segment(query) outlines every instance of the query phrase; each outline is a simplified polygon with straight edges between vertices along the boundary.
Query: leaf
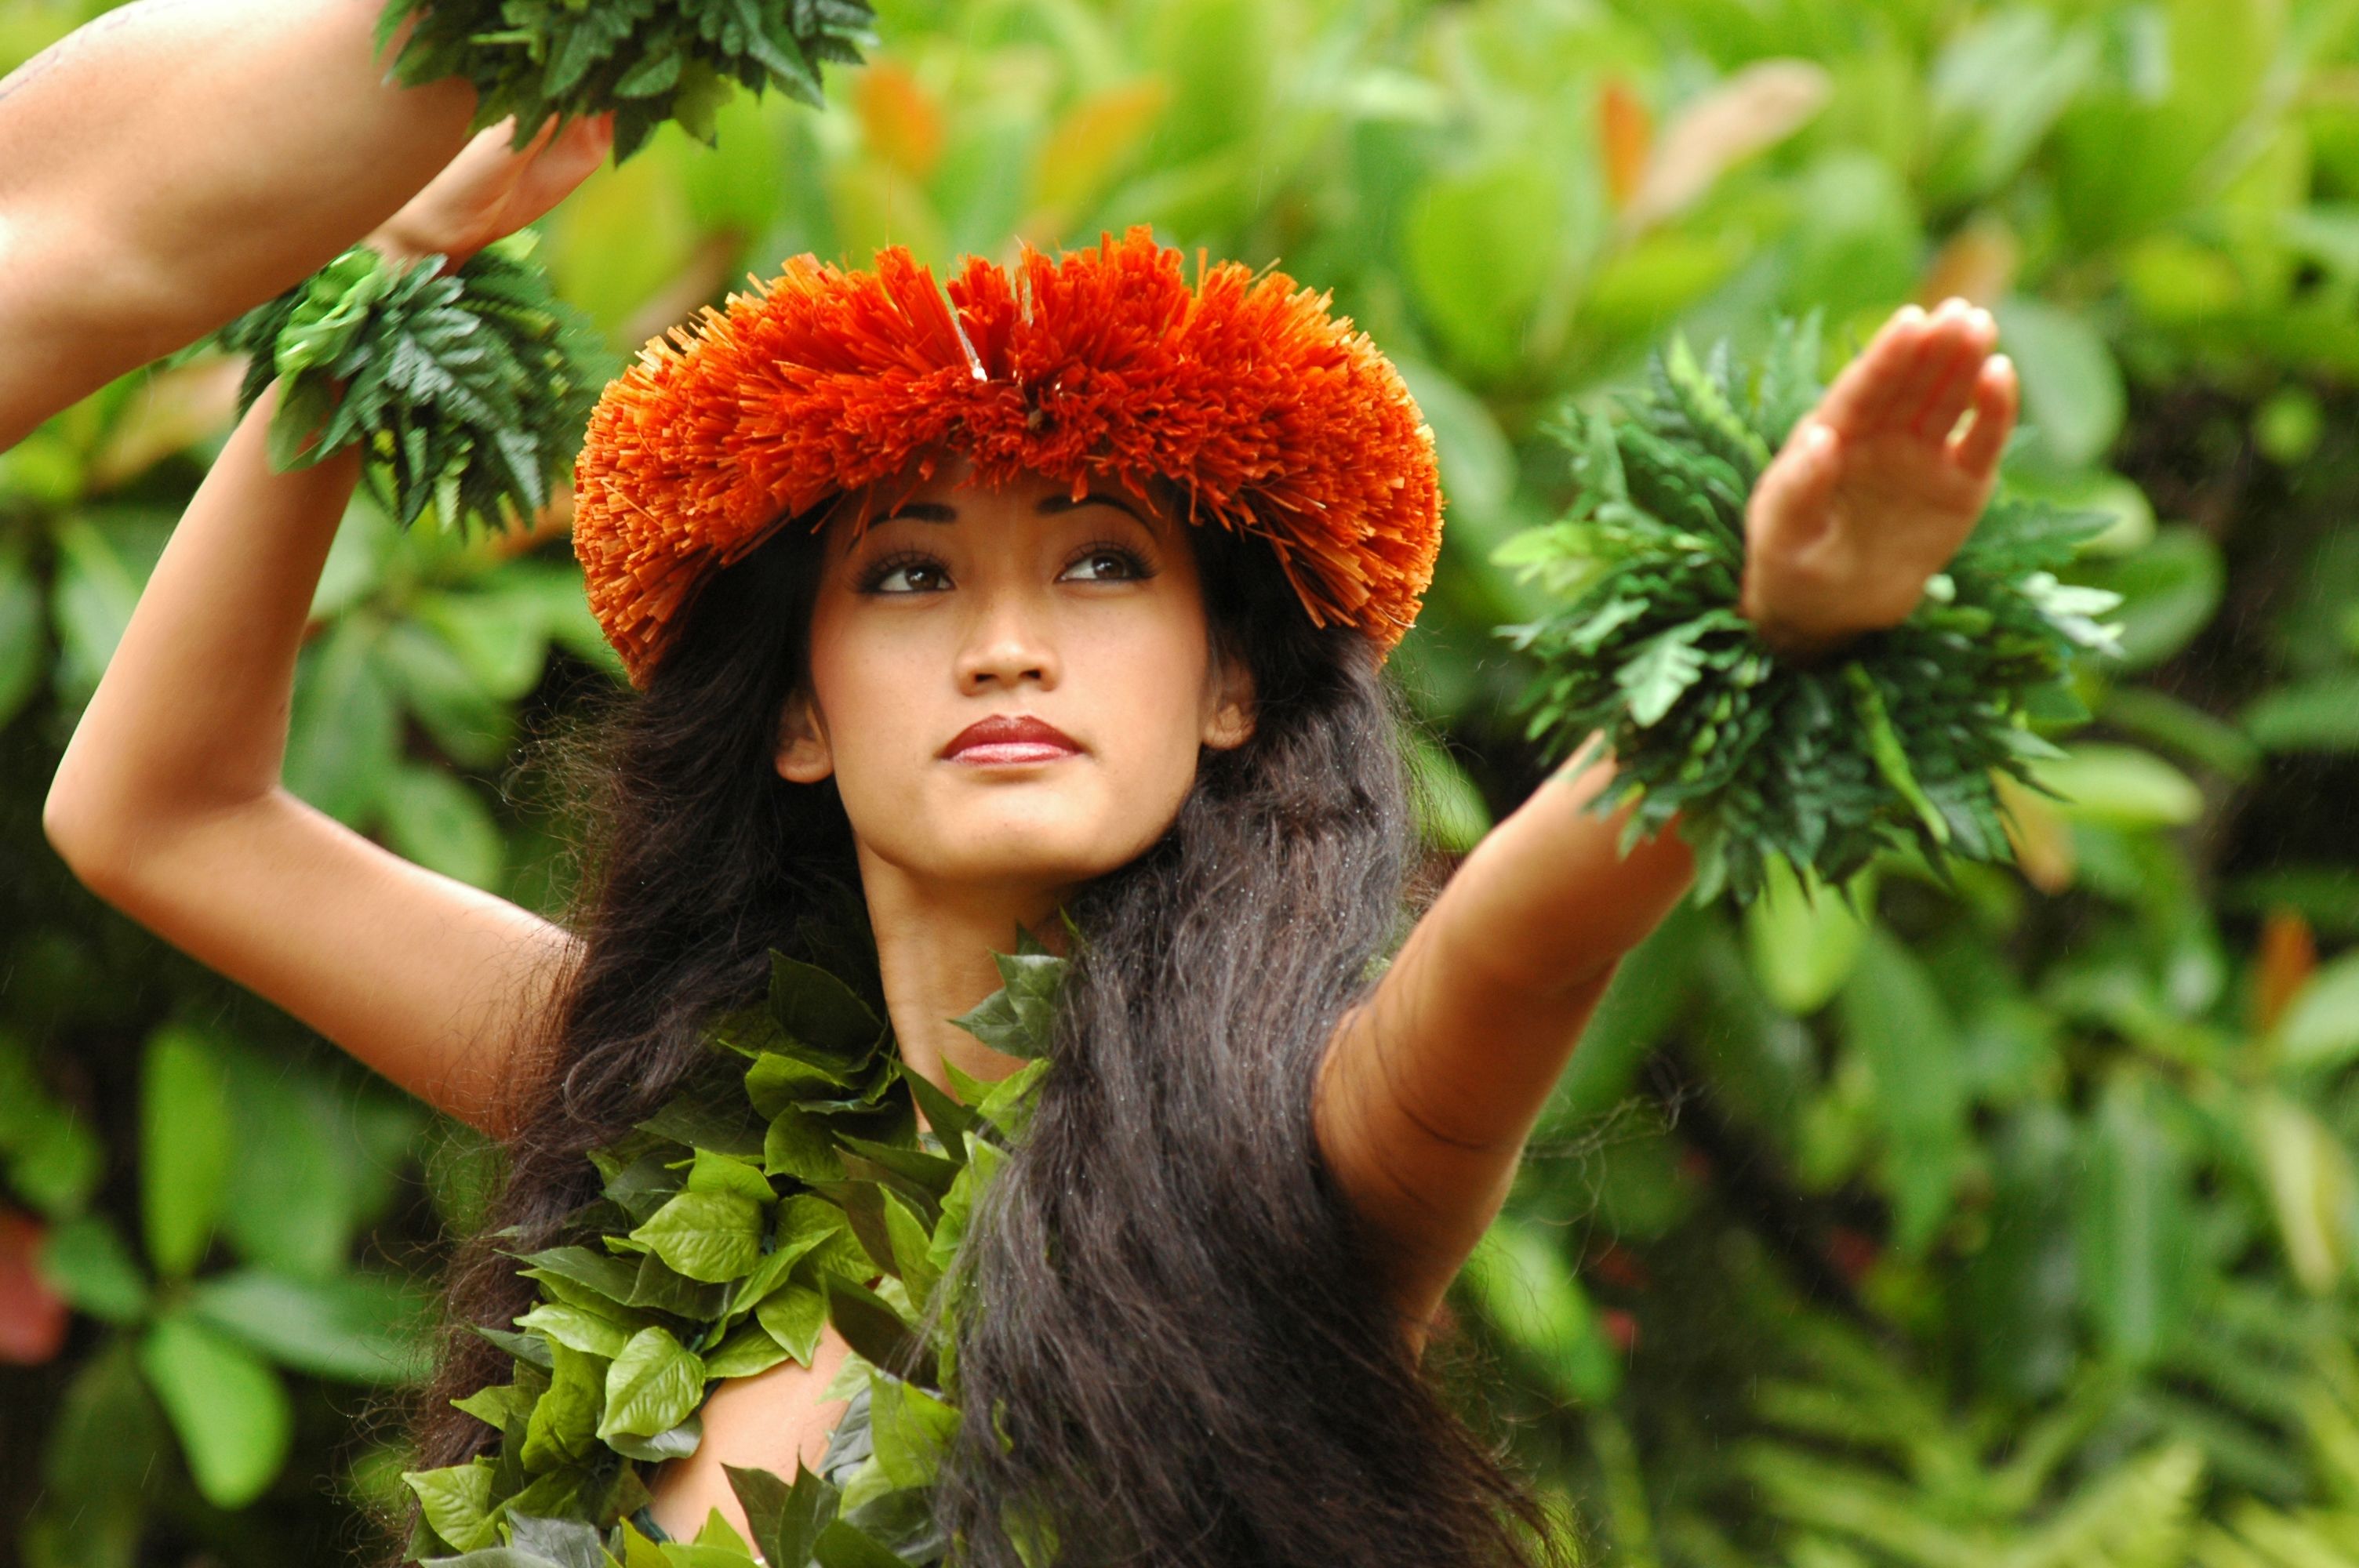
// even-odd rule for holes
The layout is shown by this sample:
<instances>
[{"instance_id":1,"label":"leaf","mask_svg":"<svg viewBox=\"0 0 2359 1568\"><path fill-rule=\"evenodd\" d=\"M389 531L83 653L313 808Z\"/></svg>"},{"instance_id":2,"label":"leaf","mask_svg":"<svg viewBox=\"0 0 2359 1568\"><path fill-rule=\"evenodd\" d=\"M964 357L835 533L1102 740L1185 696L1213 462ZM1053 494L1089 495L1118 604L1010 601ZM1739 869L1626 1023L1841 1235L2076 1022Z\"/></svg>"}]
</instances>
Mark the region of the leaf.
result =
<instances>
[{"instance_id":1,"label":"leaf","mask_svg":"<svg viewBox=\"0 0 2359 1568\"><path fill-rule=\"evenodd\" d=\"M760 1205L738 1193L687 1192L676 1195L645 1223L628 1233L633 1238L647 1243L664 1262L688 1279L716 1284L738 1278L752 1270L759 1258L764 1219Z\"/></svg>"},{"instance_id":2,"label":"leaf","mask_svg":"<svg viewBox=\"0 0 2359 1568\"><path fill-rule=\"evenodd\" d=\"M754 1376L790 1358L791 1352L759 1322L744 1325L702 1355L708 1379Z\"/></svg>"},{"instance_id":3,"label":"leaf","mask_svg":"<svg viewBox=\"0 0 2359 1568\"><path fill-rule=\"evenodd\" d=\"M0 727L14 718L42 683L49 668L43 596L20 551L0 547Z\"/></svg>"},{"instance_id":4,"label":"leaf","mask_svg":"<svg viewBox=\"0 0 2359 1568\"><path fill-rule=\"evenodd\" d=\"M772 951L769 1004L777 1022L788 1036L814 1050L832 1055L856 1058L865 1056L879 1042L886 1028L864 1001L829 970Z\"/></svg>"},{"instance_id":5,"label":"leaf","mask_svg":"<svg viewBox=\"0 0 2359 1568\"><path fill-rule=\"evenodd\" d=\"M2359 673L2339 671L2314 676L2266 693L2245 710L2243 723L2255 741L2267 751L2342 752L2359 750Z\"/></svg>"},{"instance_id":6,"label":"leaf","mask_svg":"<svg viewBox=\"0 0 2359 1568\"><path fill-rule=\"evenodd\" d=\"M2286 1256L2296 1281L2315 1296L2333 1290L2350 1267L2354 1219L2359 1219L2359 1187L2349 1155L2334 1134L2303 1106L2283 1095L2264 1090L2253 1095L2245 1110L2251 1158L2261 1172Z\"/></svg>"},{"instance_id":7,"label":"leaf","mask_svg":"<svg viewBox=\"0 0 2359 1568\"><path fill-rule=\"evenodd\" d=\"M2034 763L2033 780L2061 797L2057 806L2064 815L2134 828L2185 826L2201 816L2203 803L2201 789L2175 767L2147 752L2118 745L2086 743L2070 747L2064 756Z\"/></svg>"},{"instance_id":8,"label":"leaf","mask_svg":"<svg viewBox=\"0 0 2359 1568\"><path fill-rule=\"evenodd\" d=\"M299 660L293 708L282 773L288 790L350 827L362 826L374 813L383 784L395 768L398 752L398 714L389 686L375 664L375 631L366 616L350 616L336 622L318 643L306 647Z\"/></svg>"},{"instance_id":9,"label":"leaf","mask_svg":"<svg viewBox=\"0 0 2359 1568\"><path fill-rule=\"evenodd\" d=\"M1843 1036L1850 1050L1867 1064L1874 1082L1875 1106L1885 1134L1885 1158L1895 1211L1894 1246L1906 1256L1922 1255L1951 1210L1952 1193L1966 1157L1965 1108L1958 1081L1959 1042L1953 1022L1921 965L1887 932L1878 926L1867 932L1854 969L1840 996Z\"/></svg>"},{"instance_id":10,"label":"leaf","mask_svg":"<svg viewBox=\"0 0 2359 1568\"><path fill-rule=\"evenodd\" d=\"M595 1434L605 1441L619 1433L648 1437L679 1425L692 1411L702 1396L704 1380L701 1362L661 1326L651 1326L636 1333L608 1368L605 1387L605 1408Z\"/></svg>"},{"instance_id":11,"label":"leaf","mask_svg":"<svg viewBox=\"0 0 2359 1568\"><path fill-rule=\"evenodd\" d=\"M559 1301L540 1303L515 1320L519 1328L534 1332L552 1345L611 1359L618 1355L633 1336L647 1325L641 1314L618 1308L610 1312L583 1303Z\"/></svg>"},{"instance_id":12,"label":"leaf","mask_svg":"<svg viewBox=\"0 0 2359 1568\"><path fill-rule=\"evenodd\" d=\"M766 1206L777 1195L764 1173L744 1160L706 1150L696 1151L685 1190L690 1193L725 1193L742 1196Z\"/></svg>"},{"instance_id":13,"label":"leaf","mask_svg":"<svg viewBox=\"0 0 2359 1568\"><path fill-rule=\"evenodd\" d=\"M494 890L501 885L506 849L499 825L476 792L440 768L402 762L390 771L382 783L379 799L385 830L392 848L419 864L478 889Z\"/></svg>"},{"instance_id":14,"label":"leaf","mask_svg":"<svg viewBox=\"0 0 2359 1568\"><path fill-rule=\"evenodd\" d=\"M492 1544L498 1537L487 1515L493 1479L492 1463L478 1459L466 1464L430 1470L402 1472L402 1480L419 1498L426 1522L445 1543L462 1552Z\"/></svg>"},{"instance_id":15,"label":"leaf","mask_svg":"<svg viewBox=\"0 0 2359 1568\"><path fill-rule=\"evenodd\" d=\"M2318 968L2289 1000L2276 1030L2279 1057L2287 1066L2302 1071L2338 1068L2359 1055L2359 953L2347 953Z\"/></svg>"},{"instance_id":16,"label":"leaf","mask_svg":"<svg viewBox=\"0 0 2359 1568\"><path fill-rule=\"evenodd\" d=\"M1512 1215L1503 1215L1493 1223L1467 1261L1462 1277L1467 1290L1505 1339L1517 1347L1559 1397L1587 1405L1610 1399L1621 1381L1621 1364L1599 1332L1592 1306L1562 1251L1544 1231Z\"/></svg>"},{"instance_id":17,"label":"leaf","mask_svg":"<svg viewBox=\"0 0 2359 1568\"><path fill-rule=\"evenodd\" d=\"M2075 1185L2082 1309L2108 1352L2131 1366L2150 1364L2174 1343L2185 1324L2192 1290L2193 1245L2183 1159L2172 1129L2162 1118L2158 1088L2143 1074L2124 1069L2106 1083L2085 1134L2082 1173Z\"/></svg>"},{"instance_id":18,"label":"leaf","mask_svg":"<svg viewBox=\"0 0 2359 1568\"><path fill-rule=\"evenodd\" d=\"M555 1343L550 1383L533 1406L519 1454L526 1470L538 1474L563 1465L581 1464L593 1458L601 1423L607 1364L604 1359Z\"/></svg>"},{"instance_id":19,"label":"leaf","mask_svg":"<svg viewBox=\"0 0 2359 1568\"><path fill-rule=\"evenodd\" d=\"M2024 421L2038 455L2047 466L2061 470L2079 469L2098 460L2110 449L2123 425L2127 402L2122 374L2103 338L2081 315L2034 297L2010 295L1994 308L2000 328L1999 349L2009 355L2018 370Z\"/></svg>"},{"instance_id":20,"label":"leaf","mask_svg":"<svg viewBox=\"0 0 2359 1568\"><path fill-rule=\"evenodd\" d=\"M1651 639L1642 645L1638 654L1617 668L1614 679L1627 696L1632 720L1643 729L1659 722L1701 676L1705 661L1693 643L1711 628L1701 622L1691 622Z\"/></svg>"},{"instance_id":21,"label":"leaf","mask_svg":"<svg viewBox=\"0 0 2359 1568\"><path fill-rule=\"evenodd\" d=\"M142 1144L140 1172L148 1255L159 1273L173 1277L191 1272L208 1248L226 1193L231 1156L229 1120L221 1066L208 1041L185 1026L167 1023L148 1037L144 1062L141 1094Z\"/></svg>"},{"instance_id":22,"label":"leaf","mask_svg":"<svg viewBox=\"0 0 2359 1568\"><path fill-rule=\"evenodd\" d=\"M820 1291L791 1284L765 1297L754 1310L761 1327L799 1364L809 1368L827 1318L827 1300Z\"/></svg>"},{"instance_id":23,"label":"leaf","mask_svg":"<svg viewBox=\"0 0 2359 1568\"><path fill-rule=\"evenodd\" d=\"M880 1368L898 1373L918 1348L918 1341L896 1309L863 1285L835 1273L823 1277L828 1315L852 1349Z\"/></svg>"},{"instance_id":24,"label":"leaf","mask_svg":"<svg viewBox=\"0 0 2359 1568\"><path fill-rule=\"evenodd\" d=\"M148 1285L131 1252L111 1223L101 1215L85 1215L54 1227L43 1240L36 1261L40 1277L75 1309L116 1325L136 1322L149 1310Z\"/></svg>"},{"instance_id":25,"label":"leaf","mask_svg":"<svg viewBox=\"0 0 2359 1568\"><path fill-rule=\"evenodd\" d=\"M821 1119L788 1107L772 1117L763 1147L763 1172L772 1174L786 1174L809 1184L842 1180L845 1170L831 1134Z\"/></svg>"},{"instance_id":26,"label":"leaf","mask_svg":"<svg viewBox=\"0 0 2359 1568\"><path fill-rule=\"evenodd\" d=\"M954 1409L903 1379L875 1371L870 1377L870 1418L875 1457L886 1476L897 1487L924 1487L932 1483L955 1437L960 1418Z\"/></svg>"},{"instance_id":27,"label":"leaf","mask_svg":"<svg viewBox=\"0 0 2359 1568\"><path fill-rule=\"evenodd\" d=\"M323 1377L370 1384L417 1382L424 1379L432 1365L429 1333L432 1314L430 1301L404 1275L357 1271L327 1280L310 1281L248 1268L194 1283L186 1300L193 1318L287 1367Z\"/></svg>"},{"instance_id":28,"label":"leaf","mask_svg":"<svg viewBox=\"0 0 2359 1568\"><path fill-rule=\"evenodd\" d=\"M252 1356L186 1312L175 1312L156 1322L139 1344L140 1365L178 1434L198 1489L216 1509L239 1509L258 1498L281 1470L291 1444L292 1415L287 1395L277 1376Z\"/></svg>"},{"instance_id":29,"label":"leaf","mask_svg":"<svg viewBox=\"0 0 2359 1568\"><path fill-rule=\"evenodd\" d=\"M1859 910L1874 908L1873 881L1864 877L1854 882L1847 897L1810 878L1807 883L1798 878L1788 862L1771 861L1761 895L1744 911L1744 934L1753 973L1779 1008L1798 1017L1814 1012L1840 990L1862 952L1868 927Z\"/></svg>"},{"instance_id":30,"label":"leaf","mask_svg":"<svg viewBox=\"0 0 2359 1568\"><path fill-rule=\"evenodd\" d=\"M799 1467L791 1486L769 1471L723 1464L723 1470L747 1519L754 1544L769 1564L808 1563L817 1537L835 1519L837 1489L815 1473Z\"/></svg>"}]
</instances>

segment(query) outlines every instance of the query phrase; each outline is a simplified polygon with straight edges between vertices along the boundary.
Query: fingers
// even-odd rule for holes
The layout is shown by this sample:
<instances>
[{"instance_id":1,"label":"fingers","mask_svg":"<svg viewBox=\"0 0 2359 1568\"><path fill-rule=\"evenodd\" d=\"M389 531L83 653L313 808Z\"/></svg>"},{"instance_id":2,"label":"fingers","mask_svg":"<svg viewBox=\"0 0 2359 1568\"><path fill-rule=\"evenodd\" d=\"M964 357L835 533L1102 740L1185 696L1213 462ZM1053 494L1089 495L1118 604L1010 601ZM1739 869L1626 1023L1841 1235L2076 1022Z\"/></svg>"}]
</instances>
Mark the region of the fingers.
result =
<instances>
[{"instance_id":1,"label":"fingers","mask_svg":"<svg viewBox=\"0 0 2359 1568\"><path fill-rule=\"evenodd\" d=\"M1981 477L1994 469L2015 423L2020 398L2019 382L2009 356L1995 353L1984 362L1972 385L1973 422L1951 443L1953 460L1970 474Z\"/></svg>"},{"instance_id":2,"label":"fingers","mask_svg":"<svg viewBox=\"0 0 2359 1568\"><path fill-rule=\"evenodd\" d=\"M1912 302L1897 309L1872 341L1842 370L1821 401L1819 415L1846 435L1861 434L1887 421L1888 398L1897 380L1905 373L1908 359L1921 338L1927 314Z\"/></svg>"},{"instance_id":3,"label":"fingers","mask_svg":"<svg viewBox=\"0 0 2359 1568\"><path fill-rule=\"evenodd\" d=\"M1976 378L1997 337L1996 322L1988 311L1953 298L1933 318L1942 330L1926 356L1936 365L1928 387L1921 395L1908 427L1916 433L1937 441L1945 440L1971 401Z\"/></svg>"}]
</instances>

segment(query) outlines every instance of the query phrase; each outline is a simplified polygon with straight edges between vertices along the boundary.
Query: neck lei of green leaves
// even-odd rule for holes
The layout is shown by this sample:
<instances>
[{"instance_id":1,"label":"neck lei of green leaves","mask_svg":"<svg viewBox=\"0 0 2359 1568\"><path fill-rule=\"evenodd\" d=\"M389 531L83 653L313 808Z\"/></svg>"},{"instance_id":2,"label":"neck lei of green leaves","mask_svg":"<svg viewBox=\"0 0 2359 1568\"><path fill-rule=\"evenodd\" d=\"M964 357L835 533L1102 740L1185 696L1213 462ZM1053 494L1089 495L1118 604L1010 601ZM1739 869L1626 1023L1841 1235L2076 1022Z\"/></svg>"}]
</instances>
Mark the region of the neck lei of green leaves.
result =
<instances>
[{"instance_id":1,"label":"neck lei of green leaves","mask_svg":"<svg viewBox=\"0 0 2359 1568\"><path fill-rule=\"evenodd\" d=\"M828 969L774 953L766 1002L722 1019L708 1033L709 1054L679 1093L624 1139L591 1155L604 1180L602 1196L573 1217L595 1242L517 1254L539 1297L510 1331L478 1329L515 1357L512 1379L453 1402L499 1431L496 1449L466 1464L404 1475L422 1506L409 1556L493 1568L741 1568L759 1558L772 1568L887 1568L932 1541L931 1481L957 1422L953 1338L964 1292L951 1267L977 1196L1025 1126L1044 1072L1052 1010L1066 962L1023 931L1014 955L995 955L1004 986L955 1022L996 1050L1029 1060L997 1084L975 1080L945 1065L956 1099L904 1067L887 1024L853 987ZM810 1358L829 1321L853 1350L827 1396L869 1391L874 1454L835 1486L805 1470L789 1480L760 1469L726 1467L756 1539L747 1542L713 1512L694 1541L654 1543L629 1519L649 1498L640 1465L692 1454L701 1439L700 1406L713 1382ZM940 1328L922 1333L927 1306L937 1291L947 1292Z\"/></svg>"}]
</instances>

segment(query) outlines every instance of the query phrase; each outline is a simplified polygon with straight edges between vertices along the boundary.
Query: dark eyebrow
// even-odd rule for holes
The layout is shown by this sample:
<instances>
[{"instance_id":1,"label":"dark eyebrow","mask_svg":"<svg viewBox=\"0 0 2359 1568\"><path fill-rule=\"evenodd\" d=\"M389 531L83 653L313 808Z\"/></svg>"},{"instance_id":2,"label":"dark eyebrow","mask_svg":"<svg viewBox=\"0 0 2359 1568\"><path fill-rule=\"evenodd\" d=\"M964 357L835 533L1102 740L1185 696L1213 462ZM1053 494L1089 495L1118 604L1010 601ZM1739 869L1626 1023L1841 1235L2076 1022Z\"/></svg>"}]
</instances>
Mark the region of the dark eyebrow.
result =
<instances>
[{"instance_id":1,"label":"dark eyebrow","mask_svg":"<svg viewBox=\"0 0 2359 1568\"><path fill-rule=\"evenodd\" d=\"M1151 532L1158 532L1156 522L1141 514L1118 496L1105 492L1093 491L1077 500L1062 493L1042 498L1036 510L1042 515L1053 515L1095 502L1121 508ZM903 520L948 524L957 520L956 508L942 503L912 502L874 521L877 523Z\"/></svg>"}]
</instances>

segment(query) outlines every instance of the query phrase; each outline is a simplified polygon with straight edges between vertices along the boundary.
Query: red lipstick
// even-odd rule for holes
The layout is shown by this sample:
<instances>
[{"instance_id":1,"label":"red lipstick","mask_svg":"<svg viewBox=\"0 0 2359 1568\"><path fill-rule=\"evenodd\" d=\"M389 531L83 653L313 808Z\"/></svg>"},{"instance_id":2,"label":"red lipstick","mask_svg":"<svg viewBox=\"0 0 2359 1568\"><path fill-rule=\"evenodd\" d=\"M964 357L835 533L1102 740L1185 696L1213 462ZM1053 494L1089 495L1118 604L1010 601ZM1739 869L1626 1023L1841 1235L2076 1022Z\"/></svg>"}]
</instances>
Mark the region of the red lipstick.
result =
<instances>
[{"instance_id":1,"label":"red lipstick","mask_svg":"<svg viewBox=\"0 0 2359 1568\"><path fill-rule=\"evenodd\" d=\"M1031 715L992 715L964 729L940 752L940 756L973 764L1045 762L1078 753L1082 749L1071 737L1046 721Z\"/></svg>"}]
</instances>

